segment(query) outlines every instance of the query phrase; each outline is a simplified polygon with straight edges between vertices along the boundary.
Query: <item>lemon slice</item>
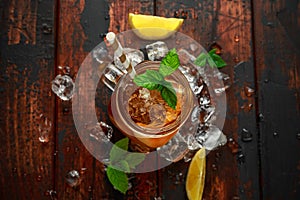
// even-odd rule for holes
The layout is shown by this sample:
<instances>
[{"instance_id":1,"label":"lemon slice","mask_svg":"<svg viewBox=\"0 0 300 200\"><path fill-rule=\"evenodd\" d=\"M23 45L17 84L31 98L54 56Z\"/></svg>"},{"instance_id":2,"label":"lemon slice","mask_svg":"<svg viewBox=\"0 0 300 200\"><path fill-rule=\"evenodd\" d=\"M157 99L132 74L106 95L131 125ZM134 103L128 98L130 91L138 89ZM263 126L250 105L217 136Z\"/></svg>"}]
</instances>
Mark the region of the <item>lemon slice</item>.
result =
<instances>
[{"instance_id":1,"label":"lemon slice","mask_svg":"<svg viewBox=\"0 0 300 200\"><path fill-rule=\"evenodd\" d=\"M148 40L153 40L164 39L168 37L180 28L183 22L183 19L173 18L168 18L156 16L137 14L129 13L129 23L132 29L136 29L135 32L140 38Z\"/></svg>"},{"instance_id":2,"label":"lemon slice","mask_svg":"<svg viewBox=\"0 0 300 200\"><path fill-rule=\"evenodd\" d=\"M187 195L189 200L201 200L202 198L203 191L204 187L205 173L206 165L205 152L205 148L201 148L195 155L192 160L188 171L186 183L186 189Z\"/></svg>"}]
</instances>

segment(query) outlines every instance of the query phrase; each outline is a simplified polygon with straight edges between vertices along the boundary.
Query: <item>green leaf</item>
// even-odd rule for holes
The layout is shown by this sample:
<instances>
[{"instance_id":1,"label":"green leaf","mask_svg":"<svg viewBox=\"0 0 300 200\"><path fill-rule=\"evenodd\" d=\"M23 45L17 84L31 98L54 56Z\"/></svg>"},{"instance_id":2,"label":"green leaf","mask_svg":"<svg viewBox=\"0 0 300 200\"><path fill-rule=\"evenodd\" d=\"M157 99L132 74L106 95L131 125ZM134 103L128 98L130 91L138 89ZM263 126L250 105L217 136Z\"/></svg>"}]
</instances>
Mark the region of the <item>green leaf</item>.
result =
<instances>
[{"instance_id":1,"label":"green leaf","mask_svg":"<svg viewBox=\"0 0 300 200\"><path fill-rule=\"evenodd\" d=\"M217 66L213 59L211 58L213 57L208 56L207 61L210 67L217 67Z\"/></svg>"},{"instance_id":2,"label":"green leaf","mask_svg":"<svg viewBox=\"0 0 300 200\"><path fill-rule=\"evenodd\" d=\"M124 173L126 172L120 171L118 170L113 168L112 166L108 166L106 171L109 181L111 182L115 189L119 190L121 193L125 194L127 192L128 188L128 179L126 174Z\"/></svg>"},{"instance_id":3,"label":"green leaf","mask_svg":"<svg viewBox=\"0 0 300 200\"><path fill-rule=\"evenodd\" d=\"M218 68L219 68L223 67L227 65L225 61L218 55L217 54L213 54L212 56L211 54L211 57L215 63Z\"/></svg>"},{"instance_id":4,"label":"green leaf","mask_svg":"<svg viewBox=\"0 0 300 200\"><path fill-rule=\"evenodd\" d=\"M126 136L126 138L124 138L115 143L112 148L110 152L110 160L113 164L113 162L117 162L123 158L124 158L127 153L129 140Z\"/></svg>"},{"instance_id":5,"label":"green leaf","mask_svg":"<svg viewBox=\"0 0 300 200\"><path fill-rule=\"evenodd\" d=\"M120 161L112 165L111 166L115 169L119 170L120 171L124 171L122 172L129 173L130 171L130 167L128 161L124 160L120 160ZM128 155L130 155L129 153Z\"/></svg>"},{"instance_id":6,"label":"green leaf","mask_svg":"<svg viewBox=\"0 0 300 200\"><path fill-rule=\"evenodd\" d=\"M125 159L128 163L130 168L133 169L138 165L145 159L145 155L142 153L131 153L127 155Z\"/></svg>"},{"instance_id":7,"label":"green leaf","mask_svg":"<svg viewBox=\"0 0 300 200\"><path fill-rule=\"evenodd\" d=\"M162 74L164 77L169 75L171 74L179 67L180 63L177 53L175 48L173 48L173 49L169 51L167 55L162 59L159 70L160 74Z\"/></svg>"},{"instance_id":8,"label":"green leaf","mask_svg":"<svg viewBox=\"0 0 300 200\"><path fill-rule=\"evenodd\" d=\"M211 49L213 50L209 51L209 53L208 53L210 57L211 57L214 62L216 67L221 68L227 65L225 61L218 55L216 53L217 50L215 49Z\"/></svg>"},{"instance_id":9,"label":"green leaf","mask_svg":"<svg viewBox=\"0 0 300 200\"><path fill-rule=\"evenodd\" d=\"M157 89L159 84L164 80L164 78L158 71L152 70L146 70L146 72L142 74L138 75L135 76L133 82L137 85L146 88L150 90Z\"/></svg>"},{"instance_id":10,"label":"green leaf","mask_svg":"<svg viewBox=\"0 0 300 200\"><path fill-rule=\"evenodd\" d=\"M194 64L195 64L201 67L205 66L205 65L207 61L207 54L203 53L201 53L196 59L194 62Z\"/></svg>"},{"instance_id":11,"label":"green leaf","mask_svg":"<svg viewBox=\"0 0 300 200\"><path fill-rule=\"evenodd\" d=\"M161 91L161 95L162 97L167 103L171 108L175 109L177 104L177 99L176 92L172 85L170 84L172 83L167 82L165 82L169 84L165 84L163 89Z\"/></svg>"}]
</instances>

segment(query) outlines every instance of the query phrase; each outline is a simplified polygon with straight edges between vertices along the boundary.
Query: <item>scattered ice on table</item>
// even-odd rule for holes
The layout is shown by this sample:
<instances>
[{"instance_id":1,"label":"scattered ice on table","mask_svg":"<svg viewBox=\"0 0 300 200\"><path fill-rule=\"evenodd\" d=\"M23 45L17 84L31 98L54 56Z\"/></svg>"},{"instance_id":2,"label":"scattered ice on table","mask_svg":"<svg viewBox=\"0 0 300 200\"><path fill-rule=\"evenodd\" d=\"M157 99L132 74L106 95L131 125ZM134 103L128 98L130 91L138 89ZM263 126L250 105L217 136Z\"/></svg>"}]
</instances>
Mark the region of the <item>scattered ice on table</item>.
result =
<instances>
[{"instance_id":1,"label":"scattered ice on table","mask_svg":"<svg viewBox=\"0 0 300 200\"><path fill-rule=\"evenodd\" d=\"M75 89L75 85L71 77L67 75L57 75L55 79L51 82L52 84L52 91L61 99L65 101L71 99L74 93Z\"/></svg>"},{"instance_id":2,"label":"scattered ice on table","mask_svg":"<svg viewBox=\"0 0 300 200\"><path fill-rule=\"evenodd\" d=\"M144 61L144 56L143 52L137 49L128 48L124 48L123 50L128 59L130 60L132 67L136 67L135 66L143 61ZM127 71L126 69L118 57L115 56L114 58L114 62L115 66L121 70L122 72L127 73Z\"/></svg>"},{"instance_id":3,"label":"scattered ice on table","mask_svg":"<svg viewBox=\"0 0 300 200\"><path fill-rule=\"evenodd\" d=\"M231 84L230 81L230 77L226 74L219 71L215 71L214 74L214 78L216 78L216 83L214 84L213 85L214 90L216 94L220 94L224 92L229 88Z\"/></svg>"},{"instance_id":4,"label":"scattered ice on table","mask_svg":"<svg viewBox=\"0 0 300 200\"><path fill-rule=\"evenodd\" d=\"M156 60L161 60L167 54L169 50L165 42L159 41L156 42L148 45L146 45L146 49L148 56L149 60L153 61Z\"/></svg>"},{"instance_id":5,"label":"scattered ice on table","mask_svg":"<svg viewBox=\"0 0 300 200\"><path fill-rule=\"evenodd\" d=\"M103 142L108 143L110 140L112 136L113 132L113 128L109 125L108 125L104 122L100 121L99 123L92 125L94 124L88 124L84 127L89 131L89 136L94 139L100 142Z\"/></svg>"},{"instance_id":6,"label":"scattered ice on table","mask_svg":"<svg viewBox=\"0 0 300 200\"><path fill-rule=\"evenodd\" d=\"M207 137L203 144L204 147L208 150L212 150L220 146L224 145L227 141L226 137L225 136L221 130L217 127L212 125L212 127L211 125L207 131L206 129L207 135Z\"/></svg>"},{"instance_id":7,"label":"scattered ice on table","mask_svg":"<svg viewBox=\"0 0 300 200\"><path fill-rule=\"evenodd\" d=\"M161 147L157 148L157 151L159 155L169 161L174 162L178 161L183 158L183 157L188 151L187 143L186 142L182 135L179 132L169 140L167 144Z\"/></svg>"},{"instance_id":8,"label":"scattered ice on table","mask_svg":"<svg viewBox=\"0 0 300 200\"><path fill-rule=\"evenodd\" d=\"M38 119L38 125L39 137L39 141L43 143L45 143L49 142L49 133L51 132L52 126L52 122L46 117L42 114L41 113Z\"/></svg>"},{"instance_id":9,"label":"scattered ice on table","mask_svg":"<svg viewBox=\"0 0 300 200\"><path fill-rule=\"evenodd\" d=\"M75 170L71 170L70 173L69 171L65 177L65 179L69 186L74 187L78 186L81 182L82 181L80 176L79 172Z\"/></svg>"}]
</instances>

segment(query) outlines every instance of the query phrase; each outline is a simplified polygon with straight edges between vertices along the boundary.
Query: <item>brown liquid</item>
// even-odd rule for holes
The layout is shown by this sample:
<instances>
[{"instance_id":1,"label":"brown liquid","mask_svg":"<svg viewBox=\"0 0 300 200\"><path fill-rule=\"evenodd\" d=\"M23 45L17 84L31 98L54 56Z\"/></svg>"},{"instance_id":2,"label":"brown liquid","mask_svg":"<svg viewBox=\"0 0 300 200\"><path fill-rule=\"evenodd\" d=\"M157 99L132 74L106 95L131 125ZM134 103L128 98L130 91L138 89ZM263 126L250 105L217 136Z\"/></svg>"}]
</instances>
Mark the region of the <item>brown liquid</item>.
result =
<instances>
[{"instance_id":1,"label":"brown liquid","mask_svg":"<svg viewBox=\"0 0 300 200\"><path fill-rule=\"evenodd\" d=\"M161 104L155 104L154 107L159 106L164 108L165 117L154 118L154 120L150 120L150 113L146 114L149 117L134 115L131 113L133 108L130 104L133 104L135 95L138 91L134 92L128 102L128 107L127 111L132 118L135 118L131 120L137 125L142 127L146 127L157 131L152 134L161 135L161 137L154 138L150 137L141 137L137 134L129 127L130 125L126 123L122 120L120 115L116 114L116 107L114 106L116 103L116 97L115 93L112 94L110 102L108 106L108 111L110 119L115 126L125 135L131 139L132 141L140 146L144 149L152 150L165 144L173 137L173 135L177 133L179 127L179 123L170 130L166 131L161 131L160 127L161 128L174 123L181 113L181 104L179 96L178 97L177 105L175 110L168 106L157 91L154 90L150 92L154 102L161 102ZM141 102L135 102L138 106ZM156 114L162 114L161 112ZM153 98L156 97L157 99ZM139 113L142 114L142 112Z\"/></svg>"},{"instance_id":2,"label":"brown liquid","mask_svg":"<svg viewBox=\"0 0 300 200\"><path fill-rule=\"evenodd\" d=\"M128 102L128 111L131 118L137 125L144 127L151 128L155 128L167 126L169 124L173 123L177 119L181 112L181 104L179 94L177 95L179 100L176 106L176 109L171 108L162 97L159 91L155 90L149 90L141 87L136 89L129 99Z\"/></svg>"}]
</instances>

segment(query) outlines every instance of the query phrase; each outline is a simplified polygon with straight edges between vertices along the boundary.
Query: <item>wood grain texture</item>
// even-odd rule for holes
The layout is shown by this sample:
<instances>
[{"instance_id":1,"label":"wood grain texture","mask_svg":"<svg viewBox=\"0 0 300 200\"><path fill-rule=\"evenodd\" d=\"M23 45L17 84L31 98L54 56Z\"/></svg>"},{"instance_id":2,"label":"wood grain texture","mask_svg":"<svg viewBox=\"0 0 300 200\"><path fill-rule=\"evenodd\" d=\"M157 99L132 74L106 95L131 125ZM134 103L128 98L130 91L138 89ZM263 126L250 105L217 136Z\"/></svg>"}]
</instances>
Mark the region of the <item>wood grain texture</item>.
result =
<instances>
[{"instance_id":1,"label":"wood grain texture","mask_svg":"<svg viewBox=\"0 0 300 200\"><path fill-rule=\"evenodd\" d=\"M52 11L48 12L43 12L46 8L52 10L54 5L48 2L26 1L18 2L14 1L0 2L1 22L1 39L0 68L1 74L0 78L1 106L2 114L0 118L1 136L0 143L1 169L0 180L0 193L1 199L49 199L45 194L54 188L54 167L53 156L55 143L54 138L54 131L53 127L49 129L49 143L41 143L39 140L39 126L46 122L40 119L41 114L54 124L54 98L51 92L50 82L54 77L54 35L50 32L45 33L43 29L43 23L53 28L54 20L54 14ZM36 15L40 15L38 20ZM35 38L39 38L38 42Z\"/></svg>"},{"instance_id":2,"label":"wood grain texture","mask_svg":"<svg viewBox=\"0 0 300 200\"><path fill-rule=\"evenodd\" d=\"M300 87L300 82L299 78L300 72L299 68L300 64L299 34L300 26L300 2L295 0L289 1L266 1L254 1L255 43L257 74L258 100L258 108L261 118L259 125L260 135L262 187L262 199L300 199L299 159L300 141L298 136L300 128L300 113L299 109L300 103L299 97Z\"/></svg>"},{"instance_id":3,"label":"wood grain texture","mask_svg":"<svg viewBox=\"0 0 300 200\"><path fill-rule=\"evenodd\" d=\"M208 50L211 48L212 44L216 44L222 48L221 52L224 59L229 65L220 71L230 74L232 85L226 93L227 97L227 112L225 124L223 130L229 140L228 144L207 156L207 172L204 195L203 199L257 199L259 195L258 160L256 120L255 103L255 95L245 96L244 87L247 86L254 89L254 72L251 28L251 1L217 1L157 1L157 15L171 17L179 13L185 13L186 18L180 31L190 36L200 43ZM162 194L166 199L174 197L174 190L167 181L163 185ZM253 136L251 142L245 143L241 141L241 133L243 129L249 130ZM166 168L161 171L164 181L168 178ZM184 191L184 183L180 186L177 186L177 191ZM249 109L244 109L246 105Z\"/></svg>"}]
</instances>

